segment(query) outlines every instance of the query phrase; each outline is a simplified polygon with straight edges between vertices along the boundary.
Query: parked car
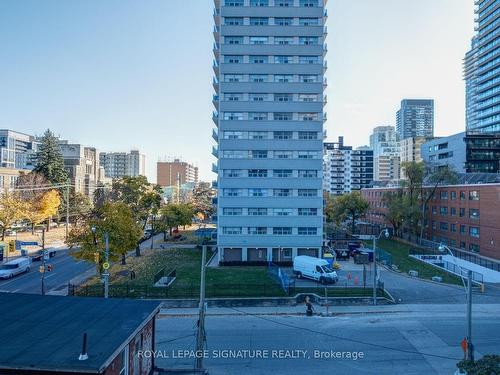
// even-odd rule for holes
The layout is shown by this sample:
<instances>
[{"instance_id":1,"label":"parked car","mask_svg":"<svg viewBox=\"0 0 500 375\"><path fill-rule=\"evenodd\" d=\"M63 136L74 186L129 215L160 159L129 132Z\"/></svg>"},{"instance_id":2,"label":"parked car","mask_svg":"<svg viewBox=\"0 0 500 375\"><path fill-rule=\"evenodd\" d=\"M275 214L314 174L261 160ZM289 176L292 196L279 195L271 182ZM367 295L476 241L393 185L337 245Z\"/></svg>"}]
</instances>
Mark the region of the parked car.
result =
<instances>
[{"instance_id":1,"label":"parked car","mask_svg":"<svg viewBox=\"0 0 500 375\"><path fill-rule=\"evenodd\" d=\"M294 258L293 265L293 271L295 275L299 278L305 277L319 282L323 284L332 283L336 283L338 279L337 273L330 267L327 260L313 257L309 256L305 256L301 255Z\"/></svg>"},{"instance_id":2,"label":"parked car","mask_svg":"<svg viewBox=\"0 0 500 375\"><path fill-rule=\"evenodd\" d=\"M34 261L41 261L43 257L43 250L38 250L35 254L31 256L31 260ZM54 257L56 254L56 250L54 249L46 249L50 258Z\"/></svg>"},{"instance_id":3,"label":"parked car","mask_svg":"<svg viewBox=\"0 0 500 375\"><path fill-rule=\"evenodd\" d=\"M31 262L30 258L26 257L21 257L23 258L18 258L10 261L6 263L0 267L0 279L6 279L11 278L19 274L31 271L30 270Z\"/></svg>"}]
</instances>

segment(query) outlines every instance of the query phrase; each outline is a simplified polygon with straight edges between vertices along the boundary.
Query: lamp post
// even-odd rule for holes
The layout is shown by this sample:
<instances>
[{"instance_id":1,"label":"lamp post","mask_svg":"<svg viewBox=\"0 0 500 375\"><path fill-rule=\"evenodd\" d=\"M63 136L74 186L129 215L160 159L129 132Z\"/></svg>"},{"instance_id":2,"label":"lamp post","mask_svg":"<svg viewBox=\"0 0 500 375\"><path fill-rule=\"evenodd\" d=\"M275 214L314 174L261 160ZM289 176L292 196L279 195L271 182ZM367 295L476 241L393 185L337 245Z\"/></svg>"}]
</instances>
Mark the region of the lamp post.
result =
<instances>
[{"instance_id":1,"label":"lamp post","mask_svg":"<svg viewBox=\"0 0 500 375\"><path fill-rule=\"evenodd\" d=\"M472 339L472 282L473 276L471 270L465 269L456 262L456 258L450 248L443 244L439 244L438 250L443 253L446 252L451 256L456 266L460 268L460 276L463 283L466 295L467 307L467 312L466 316L467 322L467 326L466 339L467 343L466 348L466 359L469 360L474 361L474 357ZM466 283L462 273L467 270L467 283Z\"/></svg>"},{"instance_id":2,"label":"lamp post","mask_svg":"<svg viewBox=\"0 0 500 375\"><path fill-rule=\"evenodd\" d=\"M109 294L109 236L107 232L104 233L105 246L104 261L103 268L105 268L102 274L104 283L104 298L108 298ZM96 250L96 260L98 271L100 271L99 262L98 251L97 247L96 230L97 230L95 226L92 226L91 231L92 229L94 245Z\"/></svg>"},{"instance_id":3,"label":"lamp post","mask_svg":"<svg viewBox=\"0 0 500 375\"><path fill-rule=\"evenodd\" d=\"M389 232L387 228L382 230L378 236L374 235L372 239L373 241L373 268L374 272L373 281L373 305L377 305L377 274L376 253L376 242L383 234L387 239L389 236Z\"/></svg>"},{"instance_id":4,"label":"lamp post","mask_svg":"<svg viewBox=\"0 0 500 375\"><path fill-rule=\"evenodd\" d=\"M201 266L200 291L199 312L198 329L196 343L196 352L197 354L195 366L196 369L203 369L203 353L205 341L205 273L206 251L205 237L206 229L206 224L203 224L203 228L201 231L201 247L202 255Z\"/></svg>"}]
</instances>

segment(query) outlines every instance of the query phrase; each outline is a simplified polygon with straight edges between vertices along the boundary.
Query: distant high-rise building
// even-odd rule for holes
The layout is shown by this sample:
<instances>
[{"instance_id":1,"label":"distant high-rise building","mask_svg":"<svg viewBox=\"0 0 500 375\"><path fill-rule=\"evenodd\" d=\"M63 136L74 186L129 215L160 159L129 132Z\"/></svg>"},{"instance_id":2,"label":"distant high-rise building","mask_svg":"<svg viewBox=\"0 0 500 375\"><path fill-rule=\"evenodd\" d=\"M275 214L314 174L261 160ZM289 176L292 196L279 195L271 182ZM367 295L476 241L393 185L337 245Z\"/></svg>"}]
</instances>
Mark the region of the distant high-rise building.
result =
<instances>
[{"instance_id":1,"label":"distant high-rise building","mask_svg":"<svg viewBox=\"0 0 500 375\"><path fill-rule=\"evenodd\" d=\"M129 152L100 152L100 163L105 171L106 177L115 178L121 178L127 176L131 177L144 176L145 174L145 155L140 153L138 150L133 150Z\"/></svg>"},{"instance_id":2,"label":"distant high-rise building","mask_svg":"<svg viewBox=\"0 0 500 375\"><path fill-rule=\"evenodd\" d=\"M338 142L328 142L324 143L323 163L323 189L330 194L335 195L340 195L365 188L373 187L373 150L366 147L361 147L355 150L350 146L343 145L343 137L339 137Z\"/></svg>"},{"instance_id":3,"label":"distant high-rise building","mask_svg":"<svg viewBox=\"0 0 500 375\"><path fill-rule=\"evenodd\" d=\"M401 102L401 107L396 114L396 129L399 135L400 140L413 137L423 137L432 138L434 133L434 100L430 99L403 99Z\"/></svg>"},{"instance_id":4,"label":"distant high-rise building","mask_svg":"<svg viewBox=\"0 0 500 375\"><path fill-rule=\"evenodd\" d=\"M65 140L60 140L59 144L64 161L65 168L67 171L75 192L84 194L90 197L93 197L95 191L98 186L107 182L104 171L99 162L99 153L97 149L92 147L86 147L80 144L72 144Z\"/></svg>"},{"instance_id":5,"label":"distant high-rise building","mask_svg":"<svg viewBox=\"0 0 500 375\"><path fill-rule=\"evenodd\" d=\"M37 148L37 143L34 136L7 129L0 129L0 167L16 169L30 170L34 168L35 156Z\"/></svg>"},{"instance_id":6,"label":"distant high-rise building","mask_svg":"<svg viewBox=\"0 0 500 375\"><path fill-rule=\"evenodd\" d=\"M439 167L448 166L455 170L458 173L462 173L466 172L465 167L466 155L465 134L464 132L456 134L446 137L436 138L421 145L421 154L423 161L432 166L439 168Z\"/></svg>"},{"instance_id":7,"label":"distant high-rise building","mask_svg":"<svg viewBox=\"0 0 500 375\"><path fill-rule=\"evenodd\" d=\"M217 209L219 262L251 261L255 262L290 261L297 255L321 256L323 240L322 154L323 150L324 92L326 17L325 0L215 0L214 61L215 112L213 118L217 128L214 137L218 145L212 152L219 160L212 168L218 175L218 205Z\"/></svg>"},{"instance_id":8,"label":"distant high-rise building","mask_svg":"<svg viewBox=\"0 0 500 375\"><path fill-rule=\"evenodd\" d=\"M374 181L394 181L399 179L400 159L400 151L399 138L398 134L393 126L379 126L373 129L373 132L370 136L370 147L373 151L374 165Z\"/></svg>"},{"instance_id":9,"label":"distant high-rise building","mask_svg":"<svg viewBox=\"0 0 500 375\"><path fill-rule=\"evenodd\" d=\"M194 166L191 164L182 161L178 159L174 159L173 161L163 162L161 161L157 163L157 184L163 187L168 187L184 185L184 184L189 183L198 184L198 167Z\"/></svg>"},{"instance_id":10,"label":"distant high-rise building","mask_svg":"<svg viewBox=\"0 0 500 375\"><path fill-rule=\"evenodd\" d=\"M496 173L500 172L500 66L500 26L500 0L485 0L476 2L475 15L476 24L476 34L471 41L471 49L467 53L464 60L464 75L466 86L466 161L465 165L466 171L471 173L476 172Z\"/></svg>"},{"instance_id":11,"label":"distant high-rise building","mask_svg":"<svg viewBox=\"0 0 500 375\"><path fill-rule=\"evenodd\" d=\"M433 138L421 137L409 137L411 138L406 138L400 141L400 178L405 179L404 167L404 163L413 162L422 162L423 160L421 154L421 145Z\"/></svg>"}]
</instances>

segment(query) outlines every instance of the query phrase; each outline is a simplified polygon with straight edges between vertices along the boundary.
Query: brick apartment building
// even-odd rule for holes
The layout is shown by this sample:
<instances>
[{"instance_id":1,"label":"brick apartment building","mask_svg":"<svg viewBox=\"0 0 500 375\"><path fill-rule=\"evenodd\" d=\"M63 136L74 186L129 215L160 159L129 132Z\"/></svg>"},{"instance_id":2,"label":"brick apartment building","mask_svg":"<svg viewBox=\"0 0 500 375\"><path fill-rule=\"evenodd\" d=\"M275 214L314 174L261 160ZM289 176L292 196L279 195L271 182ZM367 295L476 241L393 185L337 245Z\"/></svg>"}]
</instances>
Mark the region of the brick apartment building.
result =
<instances>
[{"instance_id":1,"label":"brick apartment building","mask_svg":"<svg viewBox=\"0 0 500 375\"><path fill-rule=\"evenodd\" d=\"M425 238L436 242L440 242L452 247L485 257L500 260L500 183L492 184L456 185L438 187L436 193L428 206L426 222ZM375 188L362 190L362 195L368 200L370 207L366 220L376 224L389 225L384 216L387 208L383 201L384 194L388 192L395 192L398 188Z\"/></svg>"}]
</instances>

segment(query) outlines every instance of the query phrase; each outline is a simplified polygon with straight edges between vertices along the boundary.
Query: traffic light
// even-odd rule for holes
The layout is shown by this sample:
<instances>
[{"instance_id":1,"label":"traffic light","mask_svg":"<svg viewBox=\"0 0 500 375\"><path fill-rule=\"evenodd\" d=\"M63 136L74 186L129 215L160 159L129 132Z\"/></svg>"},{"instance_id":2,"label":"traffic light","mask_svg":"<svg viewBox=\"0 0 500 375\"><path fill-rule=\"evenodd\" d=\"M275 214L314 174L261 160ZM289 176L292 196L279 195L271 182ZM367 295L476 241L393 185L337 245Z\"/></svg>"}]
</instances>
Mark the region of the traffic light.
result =
<instances>
[{"instance_id":1,"label":"traffic light","mask_svg":"<svg viewBox=\"0 0 500 375\"><path fill-rule=\"evenodd\" d=\"M48 264L47 267L47 271L50 272L53 270L53 265L52 264Z\"/></svg>"},{"instance_id":2,"label":"traffic light","mask_svg":"<svg viewBox=\"0 0 500 375\"><path fill-rule=\"evenodd\" d=\"M9 241L8 246L8 250L11 254L11 252L15 252L16 250L15 242L16 241L13 240Z\"/></svg>"},{"instance_id":3,"label":"traffic light","mask_svg":"<svg viewBox=\"0 0 500 375\"><path fill-rule=\"evenodd\" d=\"M99 254L100 253L96 252L94 254L94 260L97 265L99 262L99 257L100 259Z\"/></svg>"}]
</instances>

